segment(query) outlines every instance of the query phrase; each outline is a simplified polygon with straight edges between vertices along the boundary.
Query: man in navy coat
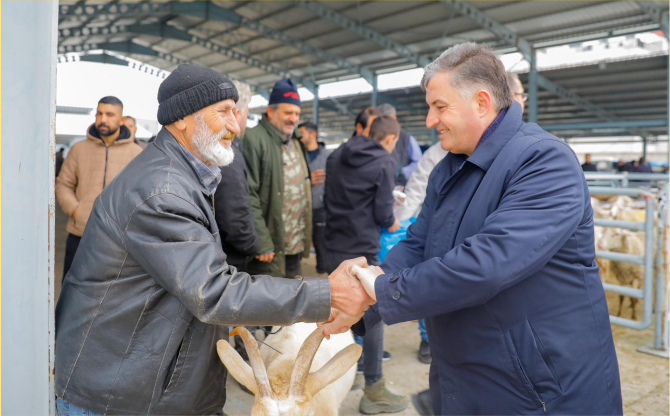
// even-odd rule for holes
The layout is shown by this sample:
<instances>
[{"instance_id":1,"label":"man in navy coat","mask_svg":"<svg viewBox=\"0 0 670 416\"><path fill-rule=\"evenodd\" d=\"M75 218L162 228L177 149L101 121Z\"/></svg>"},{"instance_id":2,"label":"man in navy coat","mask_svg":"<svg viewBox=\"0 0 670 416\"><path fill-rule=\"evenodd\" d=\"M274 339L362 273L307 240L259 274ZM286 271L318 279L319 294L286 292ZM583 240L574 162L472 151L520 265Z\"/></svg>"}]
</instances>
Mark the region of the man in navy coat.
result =
<instances>
[{"instance_id":1,"label":"man in navy coat","mask_svg":"<svg viewBox=\"0 0 670 416\"><path fill-rule=\"evenodd\" d=\"M620 381L605 295L595 260L593 217L588 189L578 159L568 145L534 124L523 124L521 106L513 102L502 63L488 48L468 42L451 48L426 67L422 83L430 109L425 124L438 130L443 149L450 152L431 173L421 215L409 229L407 238L391 250L381 268L372 266L365 271L373 272L376 303L361 320L334 311L325 333L338 332L359 321L352 329L360 334L380 319L389 324L425 318L433 360L430 373L430 389L435 414L623 414Z\"/></svg>"}]
</instances>

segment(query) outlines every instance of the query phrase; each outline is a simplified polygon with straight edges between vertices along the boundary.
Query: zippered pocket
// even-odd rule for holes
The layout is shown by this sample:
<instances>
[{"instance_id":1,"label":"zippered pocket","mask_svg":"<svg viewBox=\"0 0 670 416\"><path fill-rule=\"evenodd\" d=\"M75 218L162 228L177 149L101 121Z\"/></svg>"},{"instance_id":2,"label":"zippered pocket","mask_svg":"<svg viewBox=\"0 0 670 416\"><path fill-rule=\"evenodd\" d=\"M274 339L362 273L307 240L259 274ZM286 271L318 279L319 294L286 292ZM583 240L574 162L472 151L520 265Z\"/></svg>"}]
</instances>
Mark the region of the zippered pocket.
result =
<instances>
[{"instance_id":1,"label":"zippered pocket","mask_svg":"<svg viewBox=\"0 0 670 416\"><path fill-rule=\"evenodd\" d=\"M546 403L547 403L563 394L562 390L559 383L550 369L553 365L551 362L547 363L538 345L540 341L533 332L529 320L525 319L511 328L506 333L509 351L518 376L521 382L525 387L531 399L542 407L546 413Z\"/></svg>"}]
</instances>

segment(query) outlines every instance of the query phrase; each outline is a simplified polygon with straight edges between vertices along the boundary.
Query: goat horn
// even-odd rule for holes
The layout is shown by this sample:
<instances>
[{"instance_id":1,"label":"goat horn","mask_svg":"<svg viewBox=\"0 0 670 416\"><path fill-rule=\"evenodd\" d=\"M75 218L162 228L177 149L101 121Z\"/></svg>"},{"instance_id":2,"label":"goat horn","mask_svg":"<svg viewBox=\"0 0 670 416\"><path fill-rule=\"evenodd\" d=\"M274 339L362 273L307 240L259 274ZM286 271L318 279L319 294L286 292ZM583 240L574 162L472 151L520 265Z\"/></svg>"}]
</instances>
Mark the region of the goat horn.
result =
<instances>
[{"instance_id":1,"label":"goat horn","mask_svg":"<svg viewBox=\"0 0 670 416\"><path fill-rule=\"evenodd\" d=\"M301 397L304 393L305 384L307 380L313 359L324 337L323 328L317 328L304 342L298 354L291 377L289 391L289 395L295 397Z\"/></svg>"},{"instance_id":2,"label":"goat horn","mask_svg":"<svg viewBox=\"0 0 670 416\"><path fill-rule=\"evenodd\" d=\"M255 339L247 329L243 327L237 327L229 334L230 336L239 335L242 339L245 347L258 389L260 397L272 397L272 392L267 374L258 345Z\"/></svg>"}]
</instances>

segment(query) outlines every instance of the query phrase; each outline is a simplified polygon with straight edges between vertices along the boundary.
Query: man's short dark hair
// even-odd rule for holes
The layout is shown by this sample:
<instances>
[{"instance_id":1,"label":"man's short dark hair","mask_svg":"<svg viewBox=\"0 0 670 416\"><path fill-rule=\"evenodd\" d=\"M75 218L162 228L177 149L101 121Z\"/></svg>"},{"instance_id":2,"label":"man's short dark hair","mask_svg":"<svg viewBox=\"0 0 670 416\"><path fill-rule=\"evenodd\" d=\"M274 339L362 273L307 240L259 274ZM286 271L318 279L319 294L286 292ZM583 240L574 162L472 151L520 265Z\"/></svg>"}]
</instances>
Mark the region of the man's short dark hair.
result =
<instances>
[{"instance_id":1,"label":"man's short dark hair","mask_svg":"<svg viewBox=\"0 0 670 416\"><path fill-rule=\"evenodd\" d=\"M107 104L119 106L123 109L123 102L116 97L112 96L107 96L102 98L101 98L98 103L99 104Z\"/></svg>"},{"instance_id":2,"label":"man's short dark hair","mask_svg":"<svg viewBox=\"0 0 670 416\"><path fill-rule=\"evenodd\" d=\"M364 130L368 125L368 121L371 116L380 116L381 112L375 107L368 107L359 113L355 120L355 126L360 123Z\"/></svg>"},{"instance_id":3,"label":"man's short dark hair","mask_svg":"<svg viewBox=\"0 0 670 416\"><path fill-rule=\"evenodd\" d=\"M136 119L132 116L128 115L124 117L127 119L132 119L136 124Z\"/></svg>"},{"instance_id":4,"label":"man's short dark hair","mask_svg":"<svg viewBox=\"0 0 670 416\"><path fill-rule=\"evenodd\" d=\"M369 137L376 141L381 142L389 135L394 135L398 138L400 131L400 126L396 119L390 115L383 115L376 118L372 123L370 130Z\"/></svg>"},{"instance_id":5,"label":"man's short dark hair","mask_svg":"<svg viewBox=\"0 0 670 416\"><path fill-rule=\"evenodd\" d=\"M314 132L318 134L318 127L315 123L309 122L304 122L300 124L299 123L298 128L304 128L311 132Z\"/></svg>"}]
</instances>

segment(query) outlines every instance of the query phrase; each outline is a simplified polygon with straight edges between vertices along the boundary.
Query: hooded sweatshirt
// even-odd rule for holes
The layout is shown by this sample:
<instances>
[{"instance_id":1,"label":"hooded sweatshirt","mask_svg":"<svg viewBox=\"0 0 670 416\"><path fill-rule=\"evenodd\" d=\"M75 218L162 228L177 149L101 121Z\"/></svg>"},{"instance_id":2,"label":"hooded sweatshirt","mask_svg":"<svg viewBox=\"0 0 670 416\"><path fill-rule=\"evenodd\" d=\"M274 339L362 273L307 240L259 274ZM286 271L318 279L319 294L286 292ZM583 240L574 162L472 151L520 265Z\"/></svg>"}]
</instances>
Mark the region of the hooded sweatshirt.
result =
<instances>
[{"instance_id":1,"label":"hooded sweatshirt","mask_svg":"<svg viewBox=\"0 0 670 416\"><path fill-rule=\"evenodd\" d=\"M326 167L326 177L324 202L327 214L326 239L326 250L356 255L377 255L380 250L381 227L387 228L394 224L393 206L394 202L392 194L395 183L397 162L379 143L365 136L356 136L338 148L328 159Z\"/></svg>"},{"instance_id":2,"label":"hooded sweatshirt","mask_svg":"<svg viewBox=\"0 0 670 416\"><path fill-rule=\"evenodd\" d=\"M96 198L102 191L129 162L143 150L134 141L134 137L126 126L120 126L119 136L110 146L106 146L95 125L91 125L87 131L87 139L73 145L64 162L56 182L55 192L57 199L63 210L70 218L67 225L67 231L71 234L81 237ZM76 209L76 216L72 216Z\"/></svg>"}]
</instances>

